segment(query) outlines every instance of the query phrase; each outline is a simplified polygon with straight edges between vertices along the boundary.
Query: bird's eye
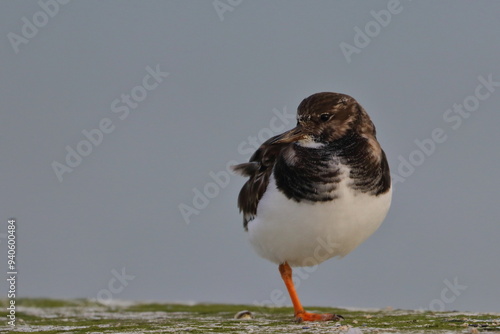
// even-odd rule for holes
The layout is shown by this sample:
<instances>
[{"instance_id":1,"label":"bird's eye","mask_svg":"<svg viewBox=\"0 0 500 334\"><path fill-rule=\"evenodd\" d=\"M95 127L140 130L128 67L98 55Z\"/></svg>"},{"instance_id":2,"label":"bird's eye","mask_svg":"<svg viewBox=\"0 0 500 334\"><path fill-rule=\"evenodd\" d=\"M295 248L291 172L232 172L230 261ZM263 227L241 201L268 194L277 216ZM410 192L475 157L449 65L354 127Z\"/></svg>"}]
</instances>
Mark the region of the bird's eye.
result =
<instances>
[{"instance_id":1,"label":"bird's eye","mask_svg":"<svg viewBox=\"0 0 500 334\"><path fill-rule=\"evenodd\" d=\"M325 114L327 113L320 115L320 119L323 123L324 122L328 121L331 117L333 115L329 114Z\"/></svg>"}]
</instances>

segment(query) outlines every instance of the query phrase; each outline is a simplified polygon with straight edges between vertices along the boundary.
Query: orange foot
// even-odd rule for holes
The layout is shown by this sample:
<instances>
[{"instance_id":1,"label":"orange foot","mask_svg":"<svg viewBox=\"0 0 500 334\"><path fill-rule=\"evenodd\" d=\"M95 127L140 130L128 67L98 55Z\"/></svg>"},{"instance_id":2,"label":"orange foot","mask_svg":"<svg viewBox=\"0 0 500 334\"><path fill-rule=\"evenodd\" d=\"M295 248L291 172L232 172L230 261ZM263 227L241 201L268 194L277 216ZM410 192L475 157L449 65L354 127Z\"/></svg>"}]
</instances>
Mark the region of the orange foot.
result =
<instances>
[{"instance_id":1,"label":"orange foot","mask_svg":"<svg viewBox=\"0 0 500 334\"><path fill-rule=\"evenodd\" d=\"M303 312L297 313L295 316L296 321L300 323L300 322L307 321L339 321L345 319L341 316L339 315L324 313L326 314L320 314L307 312Z\"/></svg>"}]
</instances>

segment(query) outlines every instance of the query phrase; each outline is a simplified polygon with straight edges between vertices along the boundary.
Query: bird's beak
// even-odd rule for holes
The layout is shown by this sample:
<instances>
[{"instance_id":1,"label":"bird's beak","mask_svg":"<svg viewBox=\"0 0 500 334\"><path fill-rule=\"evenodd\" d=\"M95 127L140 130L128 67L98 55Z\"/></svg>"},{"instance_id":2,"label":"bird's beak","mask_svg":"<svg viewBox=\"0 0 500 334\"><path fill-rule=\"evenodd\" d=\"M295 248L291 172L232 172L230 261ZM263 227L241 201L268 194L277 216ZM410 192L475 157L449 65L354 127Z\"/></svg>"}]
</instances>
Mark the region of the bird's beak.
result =
<instances>
[{"instance_id":1,"label":"bird's beak","mask_svg":"<svg viewBox=\"0 0 500 334\"><path fill-rule=\"evenodd\" d=\"M274 141L273 140L273 144L284 144L296 142L300 140L308 138L308 136L302 132L302 128L298 126L276 137Z\"/></svg>"}]
</instances>

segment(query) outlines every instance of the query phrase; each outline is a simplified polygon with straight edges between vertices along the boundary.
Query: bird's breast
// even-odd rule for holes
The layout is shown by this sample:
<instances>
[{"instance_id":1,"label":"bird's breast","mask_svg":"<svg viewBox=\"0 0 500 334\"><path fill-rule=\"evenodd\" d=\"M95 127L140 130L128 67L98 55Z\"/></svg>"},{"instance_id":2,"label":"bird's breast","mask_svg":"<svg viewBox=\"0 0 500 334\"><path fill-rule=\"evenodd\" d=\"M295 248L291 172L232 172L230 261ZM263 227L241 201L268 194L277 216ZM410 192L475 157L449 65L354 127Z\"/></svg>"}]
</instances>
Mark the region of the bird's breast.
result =
<instances>
[{"instance_id":1,"label":"bird's breast","mask_svg":"<svg viewBox=\"0 0 500 334\"><path fill-rule=\"evenodd\" d=\"M287 198L292 199L298 202L304 201L323 202L330 201L336 198L336 190L343 177L339 158L327 152L317 149L295 147L291 146L281 154L274 167L273 174L277 187Z\"/></svg>"},{"instance_id":2,"label":"bird's breast","mask_svg":"<svg viewBox=\"0 0 500 334\"><path fill-rule=\"evenodd\" d=\"M278 263L286 261L293 266L309 266L318 264L329 258L336 256L343 256L349 253L370 236L380 225L387 213L390 205L392 193L390 189L385 193L378 195L360 192L351 186L353 180L349 178L350 172L348 167L338 164L334 182L320 184L316 184L318 194L322 194L323 198L329 197L332 199L315 201L304 197L299 201L287 195L278 185L275 173L271 176L267 191L260 201L255 219L249 222L248 227L250 241L257 253L268 260ZM304 186L293 190L297 194L307 189L307 193L314 193Z\"/></svg>"}]
</instances>

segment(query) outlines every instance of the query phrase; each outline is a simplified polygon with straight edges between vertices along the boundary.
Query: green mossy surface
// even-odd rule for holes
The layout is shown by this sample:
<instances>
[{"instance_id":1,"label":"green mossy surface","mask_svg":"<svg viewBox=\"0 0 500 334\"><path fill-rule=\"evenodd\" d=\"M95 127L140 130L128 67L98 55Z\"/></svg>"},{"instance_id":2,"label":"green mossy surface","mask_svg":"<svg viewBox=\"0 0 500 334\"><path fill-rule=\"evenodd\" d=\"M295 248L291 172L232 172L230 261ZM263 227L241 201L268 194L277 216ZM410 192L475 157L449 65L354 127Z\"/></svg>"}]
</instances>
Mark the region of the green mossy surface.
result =
<instances>
[{"instance_id":1,"label":"green mossy surface","mask_svg":"<svg viewBox=\"0 0 500 334\"><path fill-rule=\"evenodd\" d=\"M340 322L306 323L296 323L292 316L293 310L287 307L273 308L244 305L204 304L193 305L152 303L118 303L114 305L104 305L84 299L68 300L36 299L17 299L16 304L16 326L12 327L7 324L7 300L0 300L1 310L0 314L4 320L0 325L0 332L21 333L31 332L50 333L248 333L347 333L351 334L370 333L472 333L480 332L500 333L500 314L490 314L451 312L427 312L386 309L369 311L361 310L335 309L320 307L308 307L309 311L340 314L346 319ZM236 313L244 310L252 311L254 318L246 320L233 319Z\"/></svg>"}]
</instances>

